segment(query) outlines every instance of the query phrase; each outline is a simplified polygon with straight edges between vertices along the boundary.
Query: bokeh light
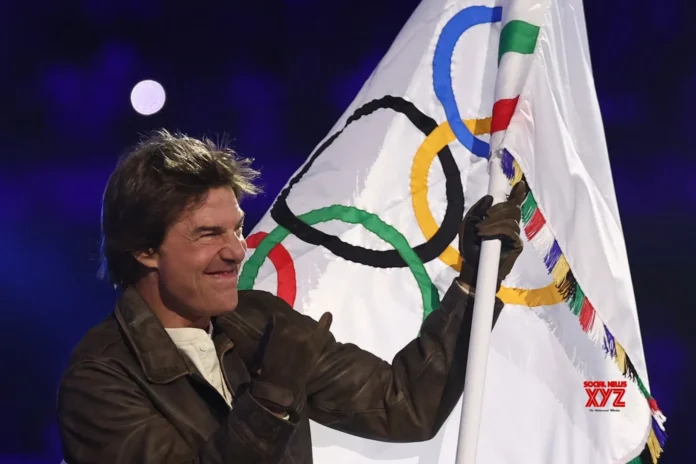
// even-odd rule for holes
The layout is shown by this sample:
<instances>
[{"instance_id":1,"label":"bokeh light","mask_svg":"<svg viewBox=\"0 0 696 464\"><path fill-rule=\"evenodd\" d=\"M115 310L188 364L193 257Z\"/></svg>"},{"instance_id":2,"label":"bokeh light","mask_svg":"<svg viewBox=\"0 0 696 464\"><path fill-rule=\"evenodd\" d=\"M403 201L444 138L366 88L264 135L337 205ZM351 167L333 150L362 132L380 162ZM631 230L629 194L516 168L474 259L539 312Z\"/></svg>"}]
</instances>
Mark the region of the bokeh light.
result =
<instances>
[{"instance_id":1,"label":"bokeh light","mask_svg":"<svg viewBox=\"0 0 696 464\"><path fill-rule=\"evenodd\" d=\"M163 108L166 98L165 90L161 84L153 80L144 80L135 85L131 93L131 103L136 112L148 116L156 113Z\"/></svg>"}]
</instances>

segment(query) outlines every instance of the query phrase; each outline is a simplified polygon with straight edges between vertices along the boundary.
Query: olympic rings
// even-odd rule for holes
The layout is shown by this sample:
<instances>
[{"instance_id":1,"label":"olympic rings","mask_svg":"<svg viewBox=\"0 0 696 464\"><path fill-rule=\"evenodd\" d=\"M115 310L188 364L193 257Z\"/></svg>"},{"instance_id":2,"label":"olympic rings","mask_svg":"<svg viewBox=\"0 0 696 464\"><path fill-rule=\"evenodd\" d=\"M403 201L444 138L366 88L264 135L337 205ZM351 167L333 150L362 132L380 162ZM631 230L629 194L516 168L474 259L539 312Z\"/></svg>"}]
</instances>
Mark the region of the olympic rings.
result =
<instances>
[{"instance_id":1,"label":"olympic rings","mask_svg":"<svg viewBox=\"0 0 696 464\"><path fill-rule=\"evenodd\" d=\"M452 56L457 42L463 33L472 27L481 24L501 22L502 16L502 7L471 6L462 10L453 16L444 27L438 39L433 58L433 81L435 94L445 110L447 119L456 138L474 155L485 158L489 157L489 144L475 137L463 122L455 98L451 74Z\"/></svg>"},{"instance_id":2,"label":"olympic rings","mask_svg":"<svg viewBox=\"0 0 696 464\"><path fill-rule=\"evenodd\" d=\"M306 164L290 181L287 187L282 190L271 210L271 216L278 223L301 240L311 244L323 246L336 255L352 262L380 268L403 267L409 266L398 250L374 250L357 246L344 242L339 238L321 231L302 221L289 209L287 199L291 190L309 170L314 162L337 138L351 123L380 109L391 109L404 115L420 130L427 136L437 128L437 123L419 110L411 103L400 97L386 96L367 103L355 111L348 119L344 127L324 142L314 153ZM437 258L456 237L463 216L464 206L464 197L459 170L449 148L445 145L436 153L445 173L447 206L441 226L424 243L412 248L423 264Z\"/></svg>"},{"instance_id":3,"label":"olympic rings","mask_svg":"<svg viewBox=\"0 0 696 464\"><path fill-rule=\"evenodd\" d=\"M454 134L447 121L432 131L416 152L412 168L410 190L411 188L413 206L417 221L425 237L430 240L438 231L438 227L430 211L427 201L428 188L427 181L428 173L435 155L455 139ZM256 246L257 250L245 265L240 280L240 288L252 288L260 266L268 255L278 272L278 296L289 302L294 301L296 286L294 278L295 272L291 259L280 242L291 233L280 225L268 236L252 239L256 234L248 238L250 248ZM530 307L556 304L563 301L555 285L534 289L525 289L502 287L497 295L506 304L517 304ZM324 219L315 222L307 221L308 226L334 219L355 223L350 216L355 208L337 205L312 212L337 209L335 215L346 214L345 216L328 216ZM477 136L490 131L491 118L463 121L468 130ZM460 255L455 248L448 246L439 258L459 272L461 268ZM360 256L363 249L356 247L358 252L351 257L350 261L364 264L370 260ZM440 304L438 300L424 306L425 316ZM426 273L427 281L420 282L421 293L432 284ZM363 211L360 213L374 216L386 227L392 228L372 214ZM395 251L401 255L407 253L395 246ZM418 247L406 251L417 253ZM300 216L299 220L304 220L308 213ZM437 299L437 291L430 292ZM278 260L274 262L275 253L278 253ZM280 234L282 230L282 234L275 238L272 234ZM422 301L426 301L430 297L424 296ZM289 277L291 268L293 278ZM281 258L281 253L287 257Z\"/></svg>"},{"instance_id":4,"label":"olympic rings","mask_svg":"<svg viewBox=\"0 0 696 464\"><path fill-rule=\"evenodd\" d=\"M276 269L277 277L277 290L276 295L287 302L290 306L294 306L297 289L296 273L293 260L286 248L282 244L278 243L273 248L266 252L269 259ZM264 241L268 234L264 232L257 232L246 238L248 248L256 248Z\"/></svg>"},{"instance_id":5,"label":"olympic rings","mask_svg":"<svg viewBox=\"0 0 696 464\"><path fill-rule=\"evenodd\" d=\"M295 271L291 256L280 242L291 233L307 243L324 246L336 255L353 262L379 268L409 267L421 290L425 318L439 303L438 294L423 265L438 256L446 264L458 271L461 267L461 258L458 251L449 245L457 234L464 208L464 197L458 169L448 145L456 139L476 156L488 158L490 144L474 136L505 129L516 105L516 98L496 102L493 109L493 117L479 120L462 120L455 100L451 74L452 56L456 44L462 34L475 25L500 22L502 18L502 7L475 6L464 9L453 16L443 29L438 40L433 60L433 80L435 93L445 110L448 121L438 126L436 122L421 112L411 103L399 97L388 96L368 102L351 115L342 129L327 139L281 193L271 210L271 216L279 225L270 234L258 233L249 238L249 246L257 249L244 266L240 280L240 288L252 288L260 267L268 256L278 272L278 296L292 305L297 293ZM426 239L424 243L412 249L403 235L371 213L348 206L335 205L315 210L297 217L289 208L287 201L290 191L309 170L314 162L340 135L353 122L379 109L391 109L404 115L427 136L417 151L413 161L410 186L414 212L419 226ZM331 220L341 220L348 223L360 224L393 246L393 250L372 250L345 243L339 238L315 229L312 225ZM438 226L428 206L428 174L435 155L440 159L446 180L447 207L442 225ZM505 303L529 306L550 305L564 301L553 284L546 287L531 290L502 287L498 295ZM531 39L538 31L524 25L510 24L502 32L498 61L505 52L529 53Z\"/></svg>"},{"instance_id":6,"label":"olympic rings","mask_svg":"<svg viewBox=\"0 0 696 464\"><path fill-rule=\"evenodd\" d=\"M392 226L386 223L374 214L349 206L333 205L328 207L317 209L301 215L299 218L307 224L312 225L333 220L339 220L353 224L360 224L366 229L394 247L394 251L400 255L410 270L416 281L421 293L424 318L440 305L439 294L428 274L421 259L410 246L406 238ZM241 273L238 286L240 290L253 288L256 279L261 266L271 251L283 241L291 232L282 226L278 226L257 244L255 251L245 264Z\"/></svg>"}]
</instances>

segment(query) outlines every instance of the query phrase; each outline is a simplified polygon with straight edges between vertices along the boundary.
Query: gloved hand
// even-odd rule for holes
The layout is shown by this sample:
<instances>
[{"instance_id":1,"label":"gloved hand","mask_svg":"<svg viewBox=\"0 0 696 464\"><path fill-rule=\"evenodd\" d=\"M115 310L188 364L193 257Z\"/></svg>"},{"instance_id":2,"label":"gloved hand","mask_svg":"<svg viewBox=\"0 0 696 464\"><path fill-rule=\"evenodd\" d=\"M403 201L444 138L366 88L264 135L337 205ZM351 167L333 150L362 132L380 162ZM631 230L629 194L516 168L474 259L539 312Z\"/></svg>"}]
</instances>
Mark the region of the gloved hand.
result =
<instances>
[{"instance_id":1,"label":"gloved hand","mask_svg":"<svg viewBox=\"0 0 696 464\"><path fill-rule=\"evenodd\" d=\"M510 272L516 260L522 252L523 245L520 235L520 223L521 215L520 206L527 192L525 183L522 181L514 186L507 200L492 206L493 198L489 195L484 196L470 208L460 226L459 249L463 260L462 267L458 281L466 286L471 290L475 289L482 240L501 239L501 250L498 275L498 290L502 281Z\"/></svg>"},{"instance_id":2,"label":"gloved hand","mask_svg":"<svg viewBox=\"0 0 696 464\"><path fill-rule=\"evenodd\" d=\"M253 379L250 388L251 395L273 413L283 415L287 413L292 419L298 412L298 408L304 399L306 382L331 336L329 331L333 316L328 312L323 314L316 326L309 332L291 324L285 316L280 313L274 313L266 327L258 346L254 359Z\"/></svg>"}]
</instances>

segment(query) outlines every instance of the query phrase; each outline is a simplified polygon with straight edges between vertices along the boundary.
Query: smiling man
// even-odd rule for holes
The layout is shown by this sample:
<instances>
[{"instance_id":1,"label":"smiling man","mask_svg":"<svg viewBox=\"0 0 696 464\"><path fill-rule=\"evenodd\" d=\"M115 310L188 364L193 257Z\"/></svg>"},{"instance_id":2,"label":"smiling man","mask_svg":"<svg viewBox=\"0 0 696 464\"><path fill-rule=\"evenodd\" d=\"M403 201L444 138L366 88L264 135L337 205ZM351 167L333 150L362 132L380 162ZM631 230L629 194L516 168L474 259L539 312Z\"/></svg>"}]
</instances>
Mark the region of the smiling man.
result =
<instances>
[{"instance_id":1,"label":"smiling man","mask_svg":"<svg viewBox=\"0 0 696 464\"><path fill-rule=\"evenodd\" d=\"M435 436L463 392L478 255L482 238L500 238L502 242L499 282L507 275L521 251L519 220L524 184L518 184L506 202L491 207L491 197L484 197L470 209L462 223L459 246L463 261L462 272L444 296L439 309L424 319L419 336L403 348L390 364L352 344L339 343L330 335L331 307L317 322L295 311L275 295L256 290L238 291L237 280L246 249L240 198L257 192L254 182L258 175L248 161L213 143L161 131L149 137L122 158L108 182L103 199L102 219L104 272L122 292L111 315L88 332L75 349L58 391L58 420L67 464L151 463L312 463L309 419L348 433L377 440L403 442L427 440ZM496 316L503 304L497 300Z\"/></svg>"}]
</instances>

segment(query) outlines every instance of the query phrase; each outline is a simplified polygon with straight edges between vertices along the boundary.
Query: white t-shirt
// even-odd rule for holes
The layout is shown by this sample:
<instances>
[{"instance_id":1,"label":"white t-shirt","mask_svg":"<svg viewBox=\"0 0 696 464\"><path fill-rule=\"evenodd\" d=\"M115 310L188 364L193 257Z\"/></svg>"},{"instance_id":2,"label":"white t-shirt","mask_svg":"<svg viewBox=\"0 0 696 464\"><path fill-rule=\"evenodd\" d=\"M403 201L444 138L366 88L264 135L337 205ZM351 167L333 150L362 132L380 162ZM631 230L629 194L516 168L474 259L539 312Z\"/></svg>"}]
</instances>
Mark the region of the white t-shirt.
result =
<instances>
[{"instance_id":1,"label":"white t-shirt","mask_svg":"<svg viewBox=\"0 0 696 464\"><path fill-rule=\"evenodd\" d=\"M227 403L231 407L232 397L223 376L223 374L212 338L212 323L207 331L197 328L167 328L165 329L177 347L196 367L205 379L217 390Z\"/></svg>"}]
</instances>

